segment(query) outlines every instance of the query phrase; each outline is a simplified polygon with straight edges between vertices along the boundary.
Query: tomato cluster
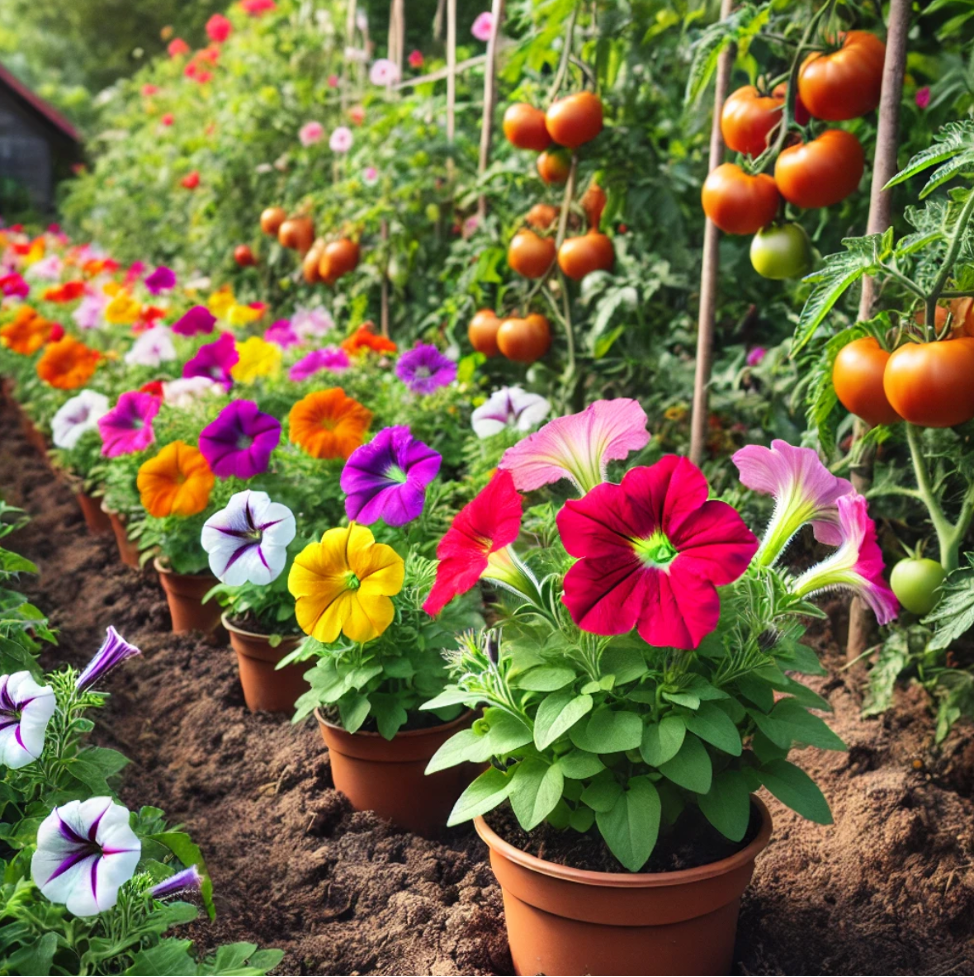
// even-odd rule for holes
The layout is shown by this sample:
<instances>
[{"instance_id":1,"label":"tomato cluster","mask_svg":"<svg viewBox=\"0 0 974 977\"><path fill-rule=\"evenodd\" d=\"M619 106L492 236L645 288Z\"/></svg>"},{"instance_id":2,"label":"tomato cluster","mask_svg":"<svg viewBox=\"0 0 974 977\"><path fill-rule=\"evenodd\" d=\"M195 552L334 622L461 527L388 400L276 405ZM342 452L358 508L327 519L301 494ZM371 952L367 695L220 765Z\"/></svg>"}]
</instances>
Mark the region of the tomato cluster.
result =
<instances>
[{"instance_id":1,"label":"tomato cluster","mask_svg":"<svg viewBox=\"0 0 974 977\"><path fill-rule=\"evenodd\" d=\"M500 354L515 362L529 364L539 359L547 353L551 343L550 323L544 315L534 313L522 318L513 316L500 319L492 309L481 309L472 318L468 327L468 337L474 349L490 358Z\"/></svg>"},{"instance_id":2,"label":"tomato cluster","mask_svg":"<svg viewBox=\"0 0 974 977\"><path fill-rule=\"evenodd\" d=\"M846 130L831 127L810 138L810 132L787 137L792 141L777 154L772 175L749 172L736 163L725 163L712 170L702 189L703 211L716 226L727 233L739 235L758 234L775 222L785 202L801 209L828 207L840 202L857 190L865 168L865 153L857 137ZM828 122L851 120L873 111L880 102L885 44L869 32L851 31L841 36L838 50L811 53L798 68L794 120L803 131L812 118ZM720 124L723 139L728 148L753 159L764 154L782 121L788 87L781 83L768 93L749 84L732 93L721 108ZM812 262L811 244L797 223L782 234L765 234L752 245L752 262L759 273L772 278L796 277L808 272Z\"/></svg>"},{"instance_id":3,"label":"tomato cluster","mask_svg":"<svg viewBox=\"0 0 974 977\"><path fill-rule=\"evenodd\" d=\"M360 260L360 245L345 235L329 242L322 238L316 238L315 222L308 216L300 215L289 217L283 207L268 207L261 213L260 226L263 233L276 238L283 247L296 251L302 255L302 274L308 284L335 284L339 278L355 270ZM240 266L257 263L250 248L241 244L235 251L235 259Z\"/></svg>"}]
</instances>

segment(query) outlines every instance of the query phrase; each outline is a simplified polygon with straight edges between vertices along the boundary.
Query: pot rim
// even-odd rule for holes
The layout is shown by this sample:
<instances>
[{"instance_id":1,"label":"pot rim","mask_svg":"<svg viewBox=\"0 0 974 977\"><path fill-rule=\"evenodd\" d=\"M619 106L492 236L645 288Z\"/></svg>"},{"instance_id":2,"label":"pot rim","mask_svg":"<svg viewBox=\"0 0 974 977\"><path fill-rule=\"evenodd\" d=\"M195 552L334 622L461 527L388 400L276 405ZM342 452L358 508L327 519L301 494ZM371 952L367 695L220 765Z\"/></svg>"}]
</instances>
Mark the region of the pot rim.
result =
<instances>
[{"instance_id":1,"label":"pot rim","mask_svg":"<svg viewBox=\"0 0 974 977\"><path fill-rule=\"evenodd\" d=\"M236 633L250 637L267 640L271 635L248 631L233 625L229 623L229 616L225 611L221 613L221 622L227 631ZM305 637L304 632L296 632L294 633L281 635L282 642L296 638L301 638Z\"/></svg>"},{"instance_id":2,"label":"pot rim","mask_svg":"<svg viewBox=\"0 0 974 977\"><path fill-rule=\"evenodd\" d=\"M202 573L188 574L181 574L164 565L160 557L153 557L153 567L157 572L180 577L199 578L209 577L218 582L218 579L207 570Z\"/></svg>"},{"instance_id":3,"label":"pot rim","mask_svg":"<svg viewBox=\"0 0 974 977\"><path fill-rule=\"evenodd\" d=\"M397 732L394 738L405 737L416 737L446 730L469 721L475 714L475 710L466 710L453 720L435 726ZM371 731L358 731L354 733L350 733L342 727L323 718L318 706L314 710L315 718L320 724L347 736L378 738L383 738L380 733Z\"/></svg>"},{"instance_id":4,"label":"pot rim","mask_svg":"<svg viewBox=\"0 0 974 977\"><path fill-rule=\"evenodd\" d=\"M761 824L756 837L744 848L729 857L697 867L669 872L641 873L602 872L570 868L532 855L514 846L499 836L486 822L482 815L474 819L475 829L489 849L525 869L556 879L596 887L640 889L674 886L698 882L729 873L753 861L770 842L773 827L771 814L761 798L752 793L751 801L761 817Z\"/></svg>"}]
</instances>

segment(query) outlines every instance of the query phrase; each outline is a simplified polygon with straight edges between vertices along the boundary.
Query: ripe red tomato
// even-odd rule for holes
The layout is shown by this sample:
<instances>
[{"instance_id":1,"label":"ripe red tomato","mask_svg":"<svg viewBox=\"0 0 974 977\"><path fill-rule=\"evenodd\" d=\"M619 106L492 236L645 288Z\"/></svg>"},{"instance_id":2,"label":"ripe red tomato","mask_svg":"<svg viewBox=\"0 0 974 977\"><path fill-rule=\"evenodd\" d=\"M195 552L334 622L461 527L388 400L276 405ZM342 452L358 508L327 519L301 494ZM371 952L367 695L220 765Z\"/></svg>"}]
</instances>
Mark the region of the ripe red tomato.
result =
<instances>
[{"instance_id":1,"label":"ripe red tomato","mask_svg":"<svg viewBox=\"0 0 974 977\"><path fill-rule=\"evenodd\" d=\"M839 400L848 411L874 426L880 424L891 425L902 419L891 405L884 390L884 373L891 354L883 349L874 337L869 336L852 341L840 350L833 364L833 385Z\"/></svg>"},{"instance_id":2,"label":"ripe red tomato","mask_svg":"<svg viewBox=\"0 0 974 977\"><path fill-rule=\"evenodd\" d=\"M468 337L473 348L490 359L499 353L497 337L501 324L501 320L492 309L481 309L475 313L468 326Z\"/></svg>"},{"instance_id":3,"label":"ripe red tomato","mask_svg":"<svg viewBox=\"0 0 974 977\"><path fill-rule=\"evenodd\" d=\"M540 203L533 206L529 211L525 219L530 226L539 230L545 230L550 228L558 218L559 212L557 208L549 204Z\"/></svg>"},{"instance_id":4,"label":"ripe red tomato","mask_svg":"<svg viewBox=\"0 0 974 977\"><path fill-rule=\"evenodd\" d=\"M842 36L842 46L836 51L829 54L814 52L805 59L799 71L798 82L798 93L811 115L827 121L849 120L869 113L879 106L885 57L885 45L879 38L869 32L851 31Z\"/></svg>"},{"instance_id":5,"label":"ripe red tomato","mask_svg":"<svg viewBox=\"0 0 974 977\"><path fill-rule=\"evenodd\" d=\"M497 334L497 344L500 351L506 358L519 363L531 363L545 355L551 344L550 324L545 316L538 314L531 314L524 318L507 318L502 321Z\"/></svg>"},{"instance_id":6,"label":"ripe red tomato","mask_svg":"<svg viewBox=\"0 0 974 977\"><path fill-rule=\"evenodd\" d=\"M792 204L804 209L833 206L857 190L863 174L865 161L863 149L858 139L846 130L830 129L808 143L800 143L783 150L776 161L774 178L781 195Z\"/></svg>"},{"instance_id":7,"label":"ripe red tomato","mask_svg":"<svg viewBox=\"0 0 974 977\"><path fill-rule=\"evenodd\" d=\"M556 248L554 240L549 237L541 237L530 230L523 230L516 234L510 243L508 253L508 262L512 270L529 279L536 279L545 275L550 269L556 257Z\"/></svg>"},{"instance_id":8,"label":"ripe red tomato","mask_svg":"<svg viewBox=\"0 0 974 977\"><path fill-rule=\"evenodd\" d=\"M608 236L597 231L592 230L583 235L565 239L558 251L558 264L566 276L574 280L580 280L595 270L611 271L615 257L613 244Z\"/></svg>"},{"instance_id":9,"label":"ripe red tomato","mask_svg":"<svg viewBox=\"0 0 974 977\"><path fill-rule=\"evenodd\" d=\"M756 87L748 85L738 89L730 95L724 104L720 117L721 132L725 143L731 150L757 157L767 148L769 136L781 120L785 93L778 94L780 87L771 95L761 95Z\"/></svg>"},{"instance_id":10,"label":"ripe red tomato","mask_svg":"<svg viewBox=\"0 0 974 977\"><path fill-rule=\"evenodd\" d=\"M929 343L906 343L891 354L884 373L884 389L891 406L906 420L919 426L939 428L956 426L974 418L974 337L964 337Z\"/></svg>"},{"instance_id":11,"label":"ripe red tomato","mask_svg":"<svg viewBox=\"0 0 974 977\"><path fill-rule=\"evenodd\" d=\"M564 184L568 178L571 166L570 155L564 150L555 150L541 153L537 159L537 169L540 176L546 184Z\"/></svg>"},{"instance_id":12,"label":"ripe red tomato","mask_svg":"<svg viewBox=\"0 0 974 977\"><path fill-rule=\"evenodd\" d=\"M598 230L607 202L607 196L604 190L593 180L581 198L580 204L586 216L589 229Z\"/></svg>"},{"instance_id":13,"label":"ripe red tomato","mask_svg":"<svg viewBox=\"0 0 974 977\"><path fill-rule=\"evenodd\" d=\"M359 263L360 253L359 244L349 239L343 238L326 245L323 250L318 272L330 284L339 278L355 269Z\"/></svg>"},{"instance_id":14,"label":"ripe red tomato","mask_svg":"<svg viewBox=\"0 0 974 977\"><path fill-rule=\"evenodd\" d=\"M302 260L302 273L306 282L311 285L318 284L323 280L320 270L320 265L324 251L324 246L323 242L319 240L314 243Z\"/></svg>"},{"instance_id":15,"label":"ripe red tomato","mask_svg":"<svg viewBox=\"0 0 974 977\"><path fill-rule=\"evenodd\" d=\"M502 124L505 137L516 147L541 152L551 145L552 139L546 127L546 117L543 111L526 103L516 103L509 106L505 113Z\"/></svg>"},{"instance_id":16,"label":"ripe red tomato","mask_svg":"<svg viewBox=\"0 0 974 977\"><path fill-rule=\"evenodd\" d=\"M234 258L239 267L245 267L257 265L257 260L253 253L252 249L246 244L239 244L234 251Z\"/></svg>"},{"instance_id":17,"label":"ripe red tomato","mask_svg":"<svg viewBox=\"0 0 974 977\"><path fill-rule=\"evenodd\" d=\"M702 188L702 203L705 214L720 229L731 234L754 234L775 219L780 201L778 190L773 179L765 173L753 176L747 174L736 164L726 163L717 167L708 176Z\"/></svg>"},{"instance_id":18,"label":"ripe red tomato","mask_svg":"<svg viewBox=\"0 0 974 977\"><path fill-rule=\"evenodd\" d=\"M310 249L314 240L315 232L313 221L307 217L294 217L286 220L279 226L278 237L280 244L284 247L298 251L304 254Z\"/></svg>"},{"instance_id":19,"label":"ripe red tomato","mask_svg":"<svg viewBox=\"0 0 974 977\"><path fill-rule=\"evenodd\" d=\"M545 118L547 130L552 139L559 145L574 149L598 136L603 127L603 106L600 98L592 92L584 91L556 100L548 109Z\"/></svg>"},{"instance_id":20,"label":"ripe red tomato","mask_svg":"<svg viewBox=\"0 0 974 977\"><path fill-rule=\"evenodd\" d=\"M260 219L260 224L262 232L269 235L277 235L281 226L287 218L287 212L281 207L267 207L261 214Z\"/></svg>"}]
</instances>

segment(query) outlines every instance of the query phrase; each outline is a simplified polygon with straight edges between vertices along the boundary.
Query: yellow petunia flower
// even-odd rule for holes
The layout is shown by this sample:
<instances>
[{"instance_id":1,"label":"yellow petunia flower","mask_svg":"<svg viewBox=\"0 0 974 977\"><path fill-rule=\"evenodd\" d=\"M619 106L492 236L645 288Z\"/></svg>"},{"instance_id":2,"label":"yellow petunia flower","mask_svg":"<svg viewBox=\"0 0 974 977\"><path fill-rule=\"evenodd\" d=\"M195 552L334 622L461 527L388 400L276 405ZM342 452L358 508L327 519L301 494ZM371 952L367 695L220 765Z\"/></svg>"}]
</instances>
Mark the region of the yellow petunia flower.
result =
<instances>
[{"instance_id":1,"label":"yellow petunia flower","mask_svg":"<svg viewBox=\"0 0 974 977\"><path fill-rule=\"evenodd\" d=\"M119 282L113 281L107 281L102 288L102 292L107 296L117 296L122 290L122 286ZM92 271L96 274L100 271Z\"/></svg>"},{"instance_id":2,"label":"yellow petunia flower","mask_svg":"<svg viewBox=\"0 0 974 977\"><path fill-rule=\"evenodd\" d=\"M207 302L208 309L216 316L220 318L224 318L231 308L237 303L231 287L228 285L224 285L210 296Z\"/></svg>"},{"instance_id":3,"label":"yellow petunia flower","mask_svg":"<svg viewBox=\"0 0 974 977\"><path fill-rule=\"evenodd\" d=\"M282 352L281 348L258 337L252 337L241 343L237 343L236 347L239 357L238 361L231 369L231 376L238 382L249 384L261 377L273 377L281 370Z\"/></svg>"},{"instance_id":4,"label":"yellow petunia flower","mask_svg":"<svg viewBox=\"0 0 974 977\"><path fill-rule=\"evenodd\" d=\"M320 543L311 543L295 557L288 579L288 589L296 599L295 614L301 629L324 644L331 644L342 633L351 640L363 643L380 636L394 620L394 606L390 597L400 592L404 578L404 561L391 546L376 543L370 530L353 522L349 527L331 529L324 534Z\"/></svg>"},{"instance_id":5,"label":"yellow petunia flower","mask_svg":"<svg viewBox=\"0 0 974 977\"><path fill-rule=\"evenodd\" d=\"M113 324L131 324L135 322L141 311L141 304L131 296L123 290L118 292L105 308L104 316L106 321Z\"/></svg>"},{"instance_id":6,"label":"yellow petunia flower","mask_svg":"<svg viewBox=\"0 0 974 977\"><path fill-rule=\"evenodd\" d=\"M262 313L259 309L255 309L247 305L233 304L226 313L226 317L229 323L234 326L239 326L248 324L254 321L260 317Z\"/></svg>"}]
</instances>

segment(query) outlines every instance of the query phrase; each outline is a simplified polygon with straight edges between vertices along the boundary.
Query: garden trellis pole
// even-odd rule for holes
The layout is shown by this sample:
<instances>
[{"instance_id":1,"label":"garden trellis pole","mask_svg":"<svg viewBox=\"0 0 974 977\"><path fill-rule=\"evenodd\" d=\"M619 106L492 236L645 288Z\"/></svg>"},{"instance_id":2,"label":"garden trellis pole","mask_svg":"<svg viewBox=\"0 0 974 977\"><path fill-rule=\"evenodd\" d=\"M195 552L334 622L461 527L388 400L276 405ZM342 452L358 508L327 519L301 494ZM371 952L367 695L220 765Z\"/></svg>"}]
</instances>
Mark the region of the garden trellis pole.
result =
<instances>
[{"instance_id":1,"label":"garden trellis pole","mask_svg":"<svg viewBox=\"0 0 974 977\"><path fill-rule=\"evenodd\" d=\"M897 153L899 138L899 122L911 11L911 0L893 0L890 5L881 99L879 108L876 145L872 178L867 234L883 233L891 225L891 190L883 189L898 170ZM865 604L856 597L851 603L847 647L848 661L855 661L863 655L868 643L872 622ZM857 492L865 495L872 483L873 467L873 451L866 450L851 471L853 486ZM867 276L863 280L857 321L869 320L875 299L875 280ZM853 439L858 440L868 431L868 425L857 419Z\"/></svg>"},{"instance_id":2,"label":"garden trellis pole","mask_svg":"<svg viewBox=\"0 0 974 977\"><path fill-rule=\"evenodd\" d=\"M694 389L691 422L690 460L695 464L701 465L706 444L709 385L711 377L719 270L719 230L708 217L705 222L700 291ZM721 163L724 146L720 126L721 108L726 97L736 49L734 45L729 45L720 54L716 71L713 117L711 131L708 171L712 171ZM726 19L732 12L734 0L721 0L720 19Z\"/></svg>"},{"instance_id":3,"label":"garden trellis pole","mask_svg":"<svg viewBox=\"0 0 974 977\"><path fill-rule=\"evenodd\" d=\"M449 147L448 169L451 178L453 174L453 146L455 138L456 114L456 75L457 15L456 0L446 0L447 28L447 95L446 118L446 134Z\"/></svg>"},{"instance_id":4,"label":"garden trellis pole","mask_svg":"<svg viewBox=\"0 0 974 977\"><path fill-rule=\"evenodd\" d=\"M492 141L494 112L497 95L496 75L497 71L497 51L499 38L505 11L505 0L492 0L492 28L487 47L485 68L484 99L478 173L482 179L488 167ZM482 191L478 200L478 215L482 219L486 216L487 208L486 196Z\"/></svg>"}]
</instances>

